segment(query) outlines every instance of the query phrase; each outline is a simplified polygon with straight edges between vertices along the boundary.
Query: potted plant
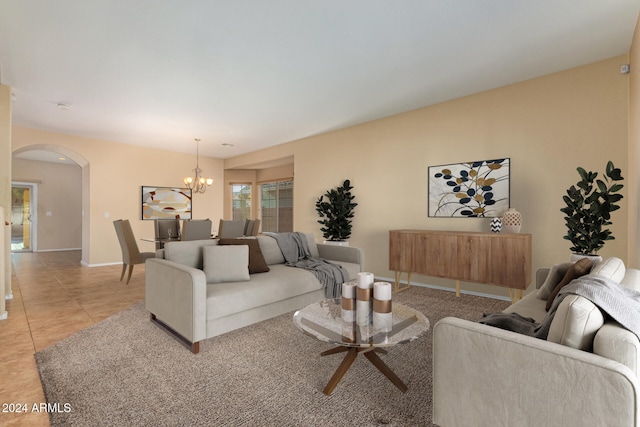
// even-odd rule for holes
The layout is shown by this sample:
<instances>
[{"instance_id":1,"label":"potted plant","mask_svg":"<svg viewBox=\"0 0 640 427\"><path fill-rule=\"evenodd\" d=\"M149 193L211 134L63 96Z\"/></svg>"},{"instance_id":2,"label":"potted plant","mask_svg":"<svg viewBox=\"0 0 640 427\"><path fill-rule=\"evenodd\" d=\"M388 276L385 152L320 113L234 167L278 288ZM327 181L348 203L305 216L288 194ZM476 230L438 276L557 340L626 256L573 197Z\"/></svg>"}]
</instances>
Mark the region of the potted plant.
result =
<instances>
[{"instance_id":1,"label":"potted plant","mask_svg":"<svg viewBox=\"0 0 640 427\"><path fill-rule=\"evenodd\" d=\"M321 219L317 221L324 226L321 229L326 242L337 244L348 245L347 241L351 234L352 224L352 219L354 216L354 209L358 204L353 202L355 196L351 195L352 186L347 178L342 185L328 191L316 201L316 210Z\"/></svg>"},{"instance_id":2,"label":"potted plant","mask_svg":"<svg viewBox=\"0 0 640 427\"><path fill-rule=\"evenodd\" d=\"M613 163L608 161L603 179L597 179L598 173L585 170L581 167L576 168L581 178L577 184L570 187L563 198L567 206L560 210L565 214L567 233L563 238L570 241L572 245L570 249L573 253L583 256L597 256L597 252L603 247L606 241L615 239L612 233L606 226L611 225L611 213L621 207L617 203L624 197L618 193L624 186L617 182L623 180L620 169L614 167Z\"/></svg>"}]
</instances>

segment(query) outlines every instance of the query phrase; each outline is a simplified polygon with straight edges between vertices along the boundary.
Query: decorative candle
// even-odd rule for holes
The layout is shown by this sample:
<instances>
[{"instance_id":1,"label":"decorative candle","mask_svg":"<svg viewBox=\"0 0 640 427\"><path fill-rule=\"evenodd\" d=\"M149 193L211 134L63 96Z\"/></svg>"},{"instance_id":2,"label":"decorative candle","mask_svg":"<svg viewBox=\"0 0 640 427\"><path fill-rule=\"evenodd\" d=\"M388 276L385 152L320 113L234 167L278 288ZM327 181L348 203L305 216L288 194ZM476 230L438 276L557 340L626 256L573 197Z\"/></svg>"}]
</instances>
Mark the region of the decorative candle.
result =
<instances>
[{"instance_id":1,"label":"decorative candle","mask_svg":"<svg viewBox=\"0 0 640 427\"><path fill-rule=\"evenodd\" d=\"M391 332L393 323L392 320L392 285L387 282L375 282L373 286L373 313L372 317L374 330L381 332Z\"/></svg>"},{"instance_id":2,"label":"decorative candle","mask_svg":"<svg viewBox=\"0 0 640 427\"><path fill-rule=\"evenodd\" d=\"M374 281L374 277L373 273L365 272L359 272L357 278L356 303L356 321L358 325L368 325L372 320L371 316L373 300L372 290Z\"/></svg>"},{"instance_id":3,"label":"decorative candle","mask_svg":"<svg viewBox=\"0 0 640 427\"><path fill-rule=\"evenodd\" d=\"M363 288L372 288L374 281L374 274L369 272L359 272L357 275L357 283L358 287Z\"/></svg>"},{"instance_id":4,"label":"decorative candle","mask_svg":"<svg viewBox=\"0 0 640 427\"><path fill-rule=\"evenodd\" d=\"M355 312L356 306L355 302L356 296L356 288L357 286L355 281L343 283L342 288L341 309L341 313L342 319L346 322L353 322L355 319Z\"/></svg>"}]
</instances>

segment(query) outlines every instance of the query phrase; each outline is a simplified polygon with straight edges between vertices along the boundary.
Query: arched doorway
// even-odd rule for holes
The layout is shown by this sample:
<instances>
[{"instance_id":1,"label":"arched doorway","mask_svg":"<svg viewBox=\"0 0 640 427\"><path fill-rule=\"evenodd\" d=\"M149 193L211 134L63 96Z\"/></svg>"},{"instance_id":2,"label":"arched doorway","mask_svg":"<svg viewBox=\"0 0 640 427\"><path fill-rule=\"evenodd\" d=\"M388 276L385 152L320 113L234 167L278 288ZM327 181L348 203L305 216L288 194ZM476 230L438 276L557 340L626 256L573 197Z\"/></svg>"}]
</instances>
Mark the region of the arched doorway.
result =
<instances>
[{"instance_id":1,"label":"arched doorway","mask_svg":"<svg viewBox=\"0 0 640 427\"><path fill-rule=\"evenodd\" d=\"M79 214L81 225L81 260L84 265L88 265L90 257L89 232L89 215L84 214L89 212L89 164L88 160L76 152L65 147L49 144L33 144L14 150L12 154L12 159L27 159L53 162L57 158L62 157L75 164L80 168L80 183L79 187L81 212ZM28 177L16 175L16 172L14 168L12 177L13 181L28 182ZM47 211L39 213L42 215L55 215L55 212Z\"/></svg>"}]
</instances>

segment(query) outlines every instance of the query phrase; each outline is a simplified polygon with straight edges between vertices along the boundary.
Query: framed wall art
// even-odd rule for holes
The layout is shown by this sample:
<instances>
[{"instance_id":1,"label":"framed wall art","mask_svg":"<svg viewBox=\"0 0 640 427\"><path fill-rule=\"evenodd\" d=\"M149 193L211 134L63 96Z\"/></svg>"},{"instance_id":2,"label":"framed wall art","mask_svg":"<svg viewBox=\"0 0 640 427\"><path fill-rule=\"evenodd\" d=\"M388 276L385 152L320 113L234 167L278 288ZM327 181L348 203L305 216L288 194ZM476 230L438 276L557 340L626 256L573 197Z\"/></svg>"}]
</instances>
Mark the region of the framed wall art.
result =
<instances>
[{"instance_id":1,"label":"framed wall art","mask_svg":"<svg viewBox=\"0 0 640 427\"><path fill-rule=\"evenodd\" d=\"M148 186L142 186L141 191L141 214L142 220L167 219L191 219L192 215L192 191L187 188L155 187Z\"/></svg>"},{"instance_id":2,"label":"framed wall art","mask_svg":"<svg viewBox=\"0 0 640 427\"><path fill-rule=\"evenodd\" d=\"M429 166L428 171L428 186L429 190L428 203L428 217L466 218L479 217L500 217L510 207L510 158L497 159L477 161L435 166Z\"/></svg>"}]
</instances>

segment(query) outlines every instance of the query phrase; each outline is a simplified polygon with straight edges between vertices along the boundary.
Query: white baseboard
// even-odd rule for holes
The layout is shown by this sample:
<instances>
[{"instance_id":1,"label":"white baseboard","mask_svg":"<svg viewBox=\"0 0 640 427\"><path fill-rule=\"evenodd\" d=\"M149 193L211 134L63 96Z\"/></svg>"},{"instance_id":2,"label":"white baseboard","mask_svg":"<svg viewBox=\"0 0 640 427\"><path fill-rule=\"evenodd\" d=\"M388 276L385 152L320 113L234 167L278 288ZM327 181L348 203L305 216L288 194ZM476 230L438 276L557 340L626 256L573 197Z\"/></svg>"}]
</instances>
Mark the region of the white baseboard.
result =
<instances>
[{"instance_id":1,"label":"white baseboard","mask_svg":"<svg viewBox=\"0 0 640 427\"><path fill-rule=\"evenodd\" d=\"M6 320L8 317L8 313L9 312L5 311L4 312L0 314L0 320Z\"/></svg>"},{"instance_id":2,"label":"white baseboard","mask_svg":"<svg viewBox=\"0 0 640 427\"><path fill-rule=\"evenodd\" d=\"M122 262L103 263L95 264L90 264L83 261L81 261L81 265L91 268L96 267L108 266L117 265L122 265Z\"/></svg>"},{"instance_id":3,"label":"white baseboard","mask_svg":"<svg viewBox=\"0 0 640 427\"><path fill-rule=\"evenodd\" d=\"M502 296L471 291L463 290L461 288L460 293L463 294L477 296L507 301L511 302L511 298L507 296ZM455 288L445 287L427 284L411 282L410 284L411 286L424 287L439 290L447 291L451 292L455 292L457 290ZM376 277L376 280L380 280L389 282L393 284L395 281L395 279L383 277ZM407 281L400 280L400 283L406 285Z\"/></svg>"},{"instance_id":4,"label":"white baseboard","mask_svg":"<svg viewBox=\"0 0 640 427\"><path fill-rule=\"evenodd\" d=\"M40 249L32 251L34 252L52 252L71 251L78 251L82 249L83 248L57 248L55 249Z\"/></svg>"}]
</instances>

